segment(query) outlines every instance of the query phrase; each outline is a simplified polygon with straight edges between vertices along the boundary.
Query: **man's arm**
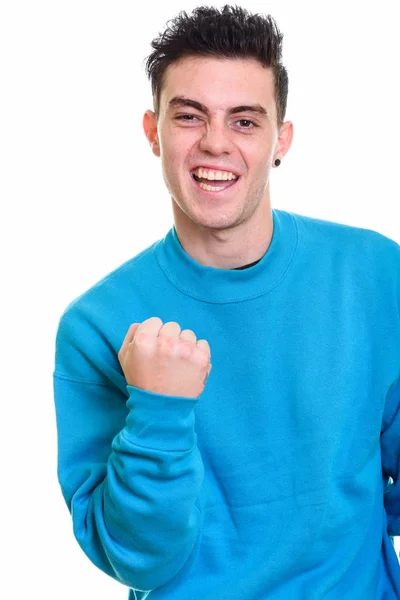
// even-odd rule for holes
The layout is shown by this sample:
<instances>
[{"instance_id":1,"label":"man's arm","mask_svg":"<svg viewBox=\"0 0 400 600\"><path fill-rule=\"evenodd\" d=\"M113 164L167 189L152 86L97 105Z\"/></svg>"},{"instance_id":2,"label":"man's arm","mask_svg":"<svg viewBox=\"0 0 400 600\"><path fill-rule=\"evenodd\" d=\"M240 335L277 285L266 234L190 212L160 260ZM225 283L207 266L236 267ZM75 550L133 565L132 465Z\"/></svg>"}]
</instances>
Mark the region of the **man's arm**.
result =
<instances>
[{"instance_id":1,"label":"man's arm","mask_svg":"<svg viewBox=\"0 0 400 600\"><path fill-rule=\"evenodd\" d=\"M194 429L194 407L198 399L164 396L126 385L121 389L100 375L98 367L89 355L97 333L78 327L70 315L61 319L57 336L54 390L58 436L58 476L64 498L72 515L74 534L84 552L97 567L127 586L141 590L151 590L171 580L185 565L196 543L201 525L201 512L197 500L203 480L204 470ZM107 344L98 336L96 350L103 358L108 353Z\"/></svg>"}]
</instances>

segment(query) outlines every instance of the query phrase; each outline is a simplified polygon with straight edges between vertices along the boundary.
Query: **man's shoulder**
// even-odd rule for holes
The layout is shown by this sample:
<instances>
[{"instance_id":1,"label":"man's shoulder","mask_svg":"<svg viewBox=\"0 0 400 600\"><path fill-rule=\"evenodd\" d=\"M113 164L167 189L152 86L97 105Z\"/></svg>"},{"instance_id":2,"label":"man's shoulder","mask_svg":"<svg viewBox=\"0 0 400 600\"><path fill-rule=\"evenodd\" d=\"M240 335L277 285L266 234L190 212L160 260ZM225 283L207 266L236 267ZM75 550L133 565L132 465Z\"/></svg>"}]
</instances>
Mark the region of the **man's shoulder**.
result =
<instances>
[{"instance_id":1,"label":"man's shoulder","mask_svg":"<svg viewBox=\"0 0 400 600\"><path fill-rule=\"evenodd\" d=\"M156 246L161 240L157 240L134 256L125 261L99 279L82 293L69 302L64 310L64 314L79 311L92 310L96 306L107 304L109 307L122 296L132 293L143 281L144 277L154 276L155 259L154 252Z\"/></svg>"},{"instance_id":2,"label":"man's shoulder","mask_svg":"<svg viewBox=\"0 0 400 600\"><path fill-rule=\"evenodd\" d=\"M302 236L304 240L323 242L328 246L331 241L336 247L339 243L342 249L357 249L361 252L365 252L378 253L378 256L383 258L387 256L400 262L400 246L396 241L384 234L374 229L310 216L292 212L299 231L299 236Z\"/></svg>"}]
</instances>

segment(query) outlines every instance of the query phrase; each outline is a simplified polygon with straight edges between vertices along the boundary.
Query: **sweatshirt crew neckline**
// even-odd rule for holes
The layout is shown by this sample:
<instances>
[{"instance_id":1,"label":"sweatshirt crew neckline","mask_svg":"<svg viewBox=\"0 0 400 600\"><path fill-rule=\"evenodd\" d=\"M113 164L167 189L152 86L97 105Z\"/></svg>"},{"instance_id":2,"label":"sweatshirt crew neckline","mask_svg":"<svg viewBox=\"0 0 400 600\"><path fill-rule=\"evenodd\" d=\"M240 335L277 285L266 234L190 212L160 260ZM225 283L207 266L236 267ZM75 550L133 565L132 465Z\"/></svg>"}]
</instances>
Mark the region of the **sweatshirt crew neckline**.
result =
<instances>
[{"instance_id":1,"label":"sweatshirt crew neckline","mask_svg":"<svg viewBox=\"0 0 400 600\"><path fill-rule=\"evenodd\" d=\"M155 255L159 264L165 275L172 284L182 292L197 299L213 303L225 303L242 301L265 294L280 283L293 260L298 242L298 235L296 223L293 214L282 210L272 209L273 227L272 239L266 253L250 268L222 269L209 266L204 266L192 258L183 248L178 237L175 225L169 230L165 237L157 242L155 246Z\"/></svg>"}]
</instances>

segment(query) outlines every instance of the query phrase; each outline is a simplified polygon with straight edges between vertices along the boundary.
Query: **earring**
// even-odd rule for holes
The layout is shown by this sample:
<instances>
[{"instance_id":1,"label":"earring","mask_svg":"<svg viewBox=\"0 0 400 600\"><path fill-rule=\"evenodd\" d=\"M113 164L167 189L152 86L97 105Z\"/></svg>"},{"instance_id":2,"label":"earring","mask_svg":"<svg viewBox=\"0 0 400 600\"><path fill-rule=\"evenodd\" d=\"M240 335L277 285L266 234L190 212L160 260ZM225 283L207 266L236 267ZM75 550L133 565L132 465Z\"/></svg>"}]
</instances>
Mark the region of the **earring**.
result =
<instances>
[{"instance_id":1,"label":"earring","mask_svg":"<svg viewBox=\"0 0 400 600\"><path fill-rule=\"evenodd\" d=\"M280 159L276 159L274 163L276 165L274 166L279 166L281 162L281 161Z\"/></svg>"}]
</instances>

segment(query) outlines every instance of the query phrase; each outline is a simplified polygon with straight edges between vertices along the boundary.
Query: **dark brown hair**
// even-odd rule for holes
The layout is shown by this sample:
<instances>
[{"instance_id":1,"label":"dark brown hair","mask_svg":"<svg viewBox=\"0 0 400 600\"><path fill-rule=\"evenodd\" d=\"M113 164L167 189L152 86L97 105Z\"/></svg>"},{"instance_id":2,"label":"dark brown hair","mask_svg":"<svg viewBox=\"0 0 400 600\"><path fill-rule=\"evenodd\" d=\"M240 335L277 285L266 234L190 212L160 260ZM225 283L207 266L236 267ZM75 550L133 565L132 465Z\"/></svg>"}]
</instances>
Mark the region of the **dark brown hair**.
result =
<instances>
[{"instance_id":1,"label":"dark brown hair","mask_svg":"<svg viewBox=\"0 0 400 600\"><path fill-rule=\"evenodd\" d=\"M281 34L274 19L269 15L252 14L242 7L226 5L220 10L214 7L199 6L189 15L183 10L173 19L167 22L165 31L152 41L151 45L154 50L146 59L145 71L151 82L155 114L158 121L161 90L165 82L165 75L168 67L182 58L196 56L210 56L220 58L253 58L259 61L264 67L272 69L275 87L274 92L277 111L277 124L278 130L284 121L286 111L288 90L288 72L281 62L283 33Z\"/></svg>"}]
</instances>

